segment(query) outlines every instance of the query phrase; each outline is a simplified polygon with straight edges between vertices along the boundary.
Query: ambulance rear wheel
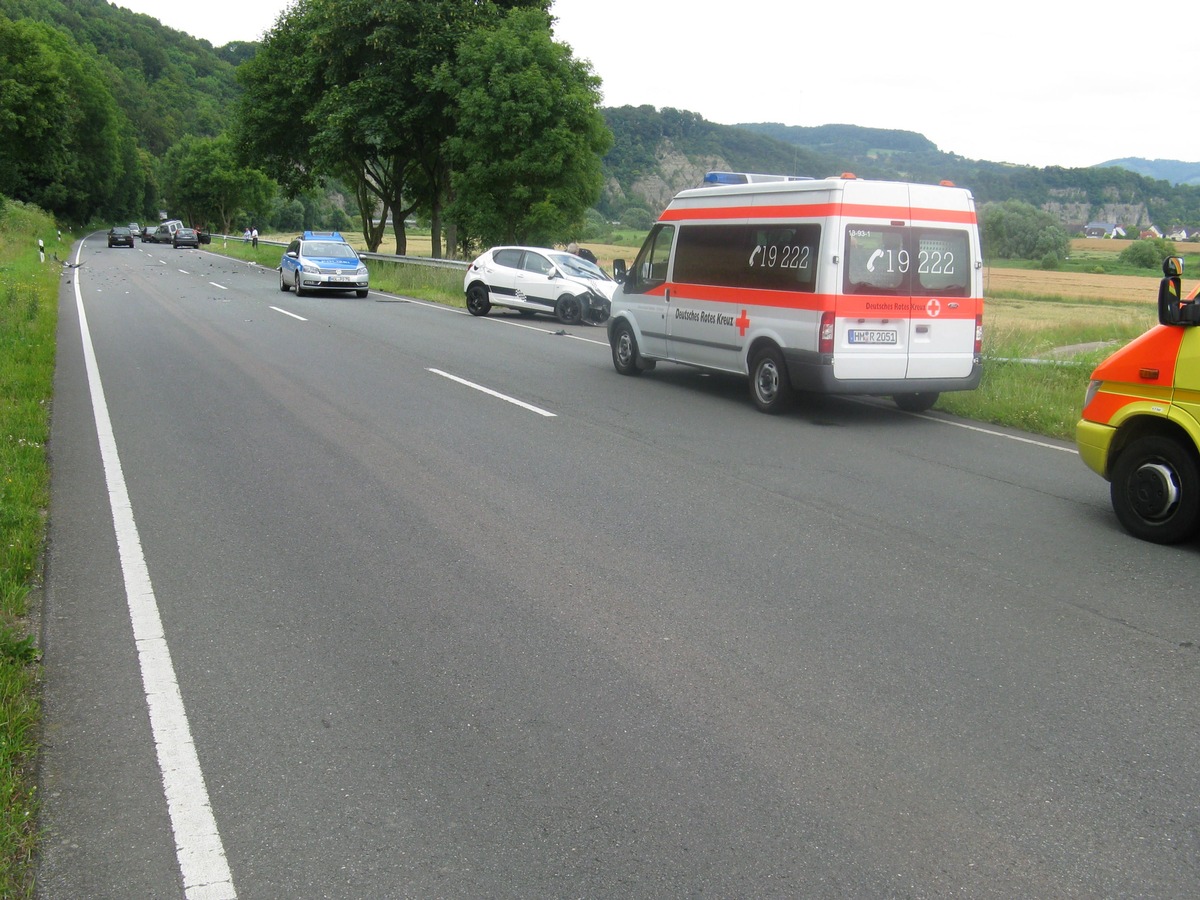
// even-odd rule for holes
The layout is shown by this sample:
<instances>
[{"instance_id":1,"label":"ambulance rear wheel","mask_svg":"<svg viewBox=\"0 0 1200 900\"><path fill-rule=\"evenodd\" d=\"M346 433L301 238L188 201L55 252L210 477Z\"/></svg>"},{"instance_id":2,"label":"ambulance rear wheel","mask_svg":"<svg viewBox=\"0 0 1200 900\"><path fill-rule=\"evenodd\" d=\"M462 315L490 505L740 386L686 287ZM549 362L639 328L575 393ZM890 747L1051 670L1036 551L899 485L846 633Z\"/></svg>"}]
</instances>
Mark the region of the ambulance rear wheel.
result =
<instances>
[{"instance_id":1,"label":"ambulance rear wheel","mask_svg":"<svg viewBox=\"0 0 1200 900\"><path fill-rule=\"evenodd\" d=\"M899 409L914 413L924 412L932 408L940 396L939 392L913 392L893 395L893 399Z\"/></svg>"},{"instance_id":2,"label":"ambulance rear wheel","mask_svg":"<svg viewBox=\"0 0 1200 900\"><path fill-rule=\"evenodd\" d=\"M1194 454L1177 440L1162 436L1148 436L1133 441L1119 456L1113 469L1110 489L1112 504L1118 519L1127 531L1138 538L1162 544L1178 543L1196 535L1200 527L1200 467Z\"/></svg>"},{"instance_id":3,"label":"ambulance rear wheel","mask_svg":"<svg viewBox=\"0 0 1200 900\"><path fill-rule=\"evenodd\" d=\"M776 414L784 411L790 407L794 398L794 392L789 379L785 363L779 350L772 346L758 351L752 359L750 373L750 388L752 399L761 411L771 414Z\"/></svg>"}]
</instances>

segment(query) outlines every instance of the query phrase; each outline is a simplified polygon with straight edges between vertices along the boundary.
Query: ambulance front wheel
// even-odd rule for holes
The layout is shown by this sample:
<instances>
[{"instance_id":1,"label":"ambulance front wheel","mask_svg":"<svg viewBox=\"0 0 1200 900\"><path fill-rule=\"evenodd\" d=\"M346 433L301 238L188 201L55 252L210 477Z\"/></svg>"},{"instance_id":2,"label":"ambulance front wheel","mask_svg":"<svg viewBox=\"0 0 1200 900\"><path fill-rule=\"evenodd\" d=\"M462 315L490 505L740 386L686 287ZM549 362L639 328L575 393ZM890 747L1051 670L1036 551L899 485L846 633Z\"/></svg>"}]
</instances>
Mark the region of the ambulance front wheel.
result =
<instances>
[{"instance_id":1,"label":"ambulance front wheel","mask_svg":"<svg viewBox=\"0 0 1200 900\"><path fill-rule=\"evenodd\" d=\"M893 395L893 399L899 409L909 412L917 413L927 411L933 407L941 394L937 392L913 392Z\"/></svg>"},{"instance_id":2,"label":"ambulance front wheel","mask_svg":"<svg viewBox=\"0 0 1200 900\"><path fill-rule=\"evenodd\" d=\"M611 347L613 363L617 372L623 375L639 375L642 371L653 368L653 364L646 364L640 358L636 339L630 326L627 321L622 320L614 325L611 340Z\"/></svg>"},{"instance_id":3,"label":"ambulance front wheel","mask_svg":"<svg viewBox=\"0 0 1200 900\"><path fill-rule=\"evenodd\" d=\"M1174 544L1188 539L1200 531L1200 467L1194 454L1177 440L1163 436L1147 436L1134 441L1122 451L1113 468L1110 490L1113 508L1123 527L1135 537L1161 544Z\"/></svg>"},{"instance_id":4,"label":"ambulance front wheel","mask_svg":"<svg viewBox=\"0 0 1200 900\"><path fill-rule=\"evenodd\" d=\"M779 350L771 345L756 353L751 361L750 374L750 389L752 398L759 410L771 414L783 412L791 406L794 398L794 392L789 379L785 363Z\"/></svg>"}]
</instances>

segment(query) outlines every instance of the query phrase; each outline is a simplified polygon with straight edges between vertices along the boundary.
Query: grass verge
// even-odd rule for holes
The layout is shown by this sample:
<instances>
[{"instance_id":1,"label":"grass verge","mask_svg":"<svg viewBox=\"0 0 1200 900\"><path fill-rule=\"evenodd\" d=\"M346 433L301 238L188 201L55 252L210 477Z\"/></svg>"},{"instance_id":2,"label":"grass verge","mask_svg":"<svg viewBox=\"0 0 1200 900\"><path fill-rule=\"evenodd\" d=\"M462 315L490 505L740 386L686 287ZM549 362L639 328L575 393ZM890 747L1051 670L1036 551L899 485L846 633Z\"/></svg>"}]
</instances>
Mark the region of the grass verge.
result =
<instances>
[{"instance_id":1,"label":"grass verge","mask_svg":"<svg viewBox=\"0 0 1200 900\"><path fill-rule=\"evenodd\" d=\"M36 240L40 237L48 248L57 244L54 221L36 209L0 198L0 471L4 471L0 489L0 798L0 898L32 897L37 808L35 772L39 718L39 653L30 615L30 597L39 585L49 496L49 469L46 455L54 365L59 265L39 262Z\"/></svg>"}]
</instances>

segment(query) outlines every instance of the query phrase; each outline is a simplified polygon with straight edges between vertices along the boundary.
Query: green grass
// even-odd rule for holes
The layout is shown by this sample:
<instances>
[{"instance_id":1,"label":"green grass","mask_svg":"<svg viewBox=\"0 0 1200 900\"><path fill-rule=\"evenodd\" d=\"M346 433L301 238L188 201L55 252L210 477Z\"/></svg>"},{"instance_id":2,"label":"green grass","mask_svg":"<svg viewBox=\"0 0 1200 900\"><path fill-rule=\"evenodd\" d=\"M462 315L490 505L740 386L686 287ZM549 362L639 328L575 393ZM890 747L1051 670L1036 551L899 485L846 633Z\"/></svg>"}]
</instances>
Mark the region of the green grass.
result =
<instances>
[{"instance_id":1,"label":"green grass","mask_svg":"<svg viewBox=\"0 0 1200 900\"><path fill-rule=\"evenodd\" d=\"M1073 251L1068 259L1061 261L1056 271L1089 274L1127 275L1142 276L1155 279L1161 278L1162 272L1158 267L1150 268L1143 268L1125 264L1119 261L1119 252L1085 249ZM1192 272L1200 268L1200 253L1195 252L1193 245L1183 244L1176 244L1176 253L1185 259L1185 271ZM1032 260L998 260L989 262L990 265L1000 265L1006 268L1026 270L1038 270L1042 268L1041 262ZM1127 242L1121 241L1119 245L1124 246Z\"/></svg>"},{"instance_id":2,"label":"green grass","mask_svg":"<svg viewBox=\"0 0 1200 900\"><path fill-rule=\"evenodd\" d=\"M40 237L48 248L58 247L54 221L37 210L0 199L0 471L4 472L0 489L0 799L0 898L32 896L37 807L34 773L40 716L38 649L30 618L30 599L39 586L49 495L49 472L46 452L54 365L59 265L51 261L39 263L35 240Z\"/></svg>"}]
</instances>

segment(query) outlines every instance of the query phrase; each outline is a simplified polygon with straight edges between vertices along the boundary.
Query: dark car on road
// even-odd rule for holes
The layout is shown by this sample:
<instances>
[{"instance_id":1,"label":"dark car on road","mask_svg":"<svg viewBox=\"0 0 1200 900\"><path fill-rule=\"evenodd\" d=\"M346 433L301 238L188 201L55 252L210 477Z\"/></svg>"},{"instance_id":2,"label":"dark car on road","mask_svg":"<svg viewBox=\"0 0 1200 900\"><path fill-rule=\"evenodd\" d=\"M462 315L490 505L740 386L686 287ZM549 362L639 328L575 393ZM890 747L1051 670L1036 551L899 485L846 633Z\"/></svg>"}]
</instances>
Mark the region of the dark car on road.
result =
<instances>
[{"instance_id":1,"label":"dark car on road","mask_svg":"<svg viewBox=\"0 0 1200 900\"><path fill-rule=\"evenodd\" d=\"M187 227L182 227L175 231L171 241L173 247L177 249L181 247L190 247L198 249L201 241L199 233L194 229Z\"/></svg>"},{"instance_id":2,"label":"dark car on road","mask_svg":"<svg viewBox=\"0 0 1200 900\"><path fill-rule=\"evenodd\" d=\"M148 233L143 232L142 240L147 243L168 244L172 244L174 235L180 228L184 227L182 222L178 220L169 220L162 223Z\"/></svg>"},{"instance_id":3,"label":"dark car on road","mask_svg":"<svg viewBox=\"0 0 1200 900\"><path fill-rule=\"evenodd\" d=\"M133 233L128 226L115 226L109 229L107 239L109 248L121 246L132 248L134 247L134 238Z\"/></svg>"}]
</instances>

